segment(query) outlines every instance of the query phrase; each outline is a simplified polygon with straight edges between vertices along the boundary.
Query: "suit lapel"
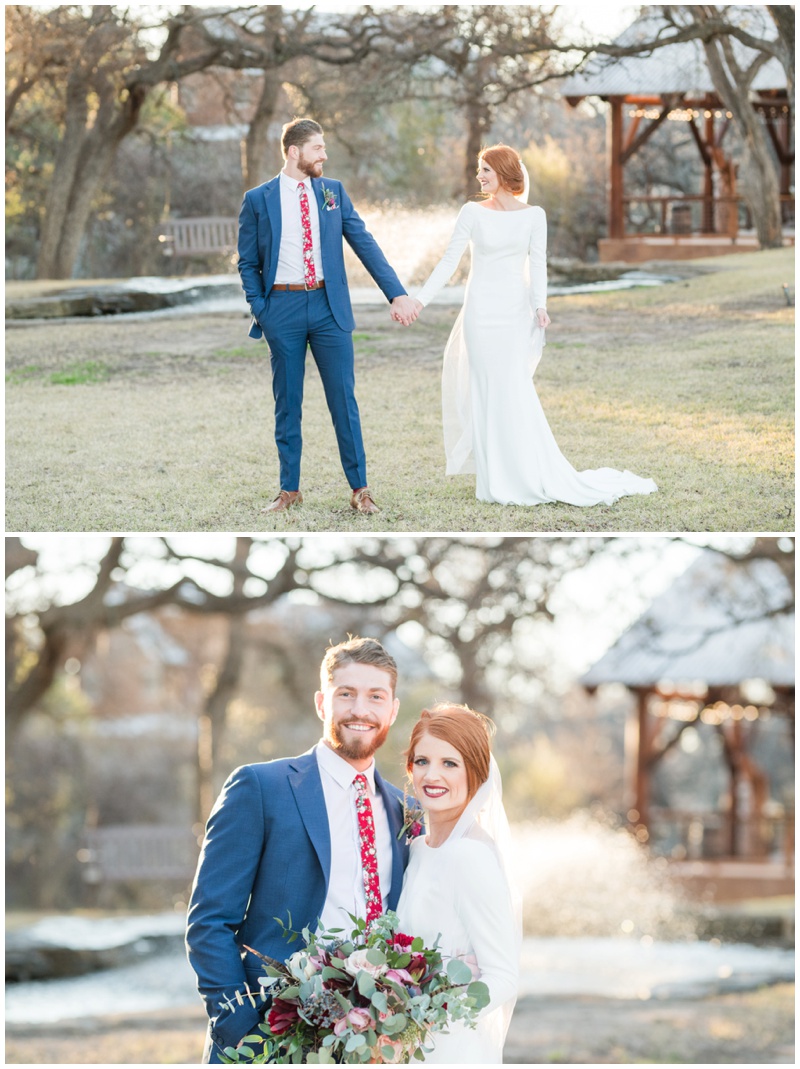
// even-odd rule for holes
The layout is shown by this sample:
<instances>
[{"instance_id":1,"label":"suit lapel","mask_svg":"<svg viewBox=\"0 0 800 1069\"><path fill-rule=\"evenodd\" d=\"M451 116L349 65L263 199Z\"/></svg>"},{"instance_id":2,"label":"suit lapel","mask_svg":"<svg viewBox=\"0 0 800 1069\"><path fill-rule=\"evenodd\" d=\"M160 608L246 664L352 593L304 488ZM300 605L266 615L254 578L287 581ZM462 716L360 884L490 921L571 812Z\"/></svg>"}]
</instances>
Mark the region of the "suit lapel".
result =
<instances>
[{"instance_id":1,"label":"suit lapel","mask_svg":"<svg viewBox=\"0 0 800 1069\"><path fill-rule=\"evenodd\" d=\"M270 264L277 264L279 255L282 229L282 223L280 189L280 180L279 176L266 184L264 192L267 214L270 224L271 241L270 256Z\"/></svg>"},{"instance_id":2,"label":"suit lapel","mask_svg":"<svg viewBox=\"0 0 800 1069\"><path fill-rule=\"evenodd\" d=\"M328 819L323 790L317 762L313 750L294 760L288 775L289 784L292 791L302 820L320 863L325 880L326 893L329 879L331 860L331 846Z\"/></svg>"},{"instance_id":3,"label":"suit lapel","mask_svg":"<svg viewBox=\"0 0 800 1069\"><path fill-rule=\"evenodd\" d=\"M323 178L312 178L311 181L318 205L320 216L320 224L322 227L322 220L327 213L324 211Z\"/></svg>"}]
</instances>

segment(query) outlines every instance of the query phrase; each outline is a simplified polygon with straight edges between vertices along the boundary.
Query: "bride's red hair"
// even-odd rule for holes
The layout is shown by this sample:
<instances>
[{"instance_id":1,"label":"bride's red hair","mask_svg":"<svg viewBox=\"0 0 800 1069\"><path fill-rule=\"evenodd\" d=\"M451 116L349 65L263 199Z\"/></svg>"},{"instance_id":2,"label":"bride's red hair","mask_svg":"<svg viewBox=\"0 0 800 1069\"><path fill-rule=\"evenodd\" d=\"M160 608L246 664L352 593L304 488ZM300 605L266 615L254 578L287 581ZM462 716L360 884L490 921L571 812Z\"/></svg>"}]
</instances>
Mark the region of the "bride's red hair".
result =
<instances>
[{"instance_id":1,"label":"bride's red hair","mask_svg":"<svg viewBox=\"0 0 800 1069\"><path fill-rule=\"evenodd\" d=\"M404 753L407 759L406 771L410 775L417 748L423 735L428 734L453 746L463 758L467 775L467 790L470 799L488 778L490 765L490 740L495 730L495 725L489 718L465 705L443 702L438 702L430 709L422 710L419 720L412 729L408 748Z\"/></svg>"},{"instance_id":2,"label":"bride's red hair","mask_svg":"<svg viewBox=\"0 0 800 1069\"><path fill-rule=\"evenodd\" d=\"M524 191L524 178L520 156L514 149L501 143L481 150L478 159L479 163L484 160L496 173L502 187L516 196Z\"/></svg>"}]
</instances>

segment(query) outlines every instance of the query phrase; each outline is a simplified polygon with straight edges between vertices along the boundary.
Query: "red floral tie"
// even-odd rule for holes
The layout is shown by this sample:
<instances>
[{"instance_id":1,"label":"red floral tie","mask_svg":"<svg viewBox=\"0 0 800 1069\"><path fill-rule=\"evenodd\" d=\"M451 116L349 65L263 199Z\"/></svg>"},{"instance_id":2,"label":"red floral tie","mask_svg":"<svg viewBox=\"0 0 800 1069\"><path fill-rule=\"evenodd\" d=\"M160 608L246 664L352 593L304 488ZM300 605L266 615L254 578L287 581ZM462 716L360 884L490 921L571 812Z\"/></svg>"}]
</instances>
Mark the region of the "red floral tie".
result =
<instances>
[{"instance_id":1,"label":"red floral tie","mask_svg":"<svg viewBox=\"0 0 800 1069\"><path fill-rule=\"evenodd\" d=\"M299 183L301 221L303 230L303 244L304 278L305 283L308 289L316 285L316 274L314 260L312 235L311 231L309 203L304 184Z\"/></svg>"},{"instance_id":2,"label":"red floral tie","mask_svg":"<svg viewBox=\"0 0 800 1069\"><path fill-rule=\"evenodd\" d=\"M382 897L380 887L372 806L367 793L367 778L362 774L357 774L353 781L357 791L356 807L361 849L361 856L366 903L366 920L368 924L382 914Z\"/></svg>"}]
</instances>

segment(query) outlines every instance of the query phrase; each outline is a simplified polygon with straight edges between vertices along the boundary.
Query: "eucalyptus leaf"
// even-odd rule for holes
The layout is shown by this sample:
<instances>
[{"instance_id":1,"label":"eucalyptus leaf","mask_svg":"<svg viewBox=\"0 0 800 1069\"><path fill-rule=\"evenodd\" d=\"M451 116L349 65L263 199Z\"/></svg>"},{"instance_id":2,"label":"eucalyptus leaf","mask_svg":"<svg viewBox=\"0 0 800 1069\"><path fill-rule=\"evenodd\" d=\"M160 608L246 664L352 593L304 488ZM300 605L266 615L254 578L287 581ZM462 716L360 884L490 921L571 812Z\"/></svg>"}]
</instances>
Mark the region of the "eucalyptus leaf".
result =
<instances>
[{"instance_id":1,"label":"eucalyptus leaf","mask_svg":"<svg viewBox=\"0 0 800 1069\"><path fill-rule=\"evenodd\" d=\"M475 1004L478 1009L485 1007L490 1002L490 993L487 985L481 981L472 981L467 988L467 993L471 998L475 999Z\"/></svg>"},{"instance_id":2,"label":"eucalyptus leaf","mask_svg":"<svg viewBox=\"0 0 800 1069\"><path fill-rule=\"evenodd\" d=\"M372 947L366 953L366 959L369 963L377 966L386 964L386 956L376 947Z\"/></svg>"},{"instance_id":3,"label":"eucalyptus leaf","mask_svg":"<svg viewBox=\"0 0 800 1069\"><path fill-rule=\"evenodd\" d=\"M447 963L446 972L449 979L455 984L460 985L469 984L472 979L472 971L464 962L454 957Z\"/></svg>"},{"instance_id":4,"label":"eucalyptus leaf","mask_svg":"<svg viewBox=\"0 0 800 1069\"><path fill-rule=\"evenodd\" d=\"M411 950L416 953L421 952L424 948L424 942L421 937L415 937L411 945Z\"/></svg>"},{"instance_id":5,"label":"eucalyptus leaf","mask_svg":"<svg viewBox=\"0 0 800 1069\"><path fill-rule=\"evenodd\" d=\"M371 975L364 971L359 971L357 979L358 992L365 998L370 999L376 988L375 981Z\"/></svg>"},{"instance_id":6,"label":"eucalyptus leaf","mask_svg":"<svg viewBox=\"0 0 800 1069\"><path fill-rule=\"evenodd\" d=\"M399 1013L387 1017L382 1023L383 1032L388 1035L394 1035L404 1030L408 1022L405 1014Z\"/></svg>"},{"instance_id":7,"label":"eucalyptus leaf","mask_svg":"<svg viewBox=\"0 0 800 1069\"><path fill-rule=\"evenodd\" d=\"M349 1037L345 1045L345 1050L349 1052L359 1049L365 1045L365 1040L362 1034L354 1034Z\"/></svg>"},{"instance_id":8,"label":"eucalyptus leaf","mask_svg":"<svg viewBox=\"0 0 800 1069\"><path fill-rule=\"evenodd\" d=\"M331 966L324 966L321 973L322 980L339 979L349 979L349 975L346 973L338 969Z\"/></svg>"},{"instance_id":9,"label":"eucalyptus leaf","mask_svg":"<svg viewBox=\"0 0 800 1069\"><path fill-rule=\"evenodd\" d=\"M371 997L371 1003L379 1012L386 1013L388 1012L388 1005L385 993L377 989Z\"/></svg>"}]
</instances>

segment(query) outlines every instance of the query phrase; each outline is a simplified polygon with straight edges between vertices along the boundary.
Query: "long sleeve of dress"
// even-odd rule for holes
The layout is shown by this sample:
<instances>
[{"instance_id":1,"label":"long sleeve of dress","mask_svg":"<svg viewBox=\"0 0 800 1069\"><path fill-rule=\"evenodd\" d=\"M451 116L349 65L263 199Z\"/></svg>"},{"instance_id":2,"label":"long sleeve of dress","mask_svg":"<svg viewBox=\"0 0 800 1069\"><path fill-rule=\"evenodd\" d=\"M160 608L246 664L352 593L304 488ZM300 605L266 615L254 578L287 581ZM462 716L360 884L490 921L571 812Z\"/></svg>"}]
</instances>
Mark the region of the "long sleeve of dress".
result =
<instances>
[{"instance_id":1,"label":"long sleeve of dress","mask_svg":"<svg viewBox=\"0 0 800 1069\"><path fill-rule=\"evenodd\" d=\"M516 998L519 979L519 957L520 945L508 885L493 849L481 841L462 839L453 852L455 884L455 909L468 935L476 958L481 980L488 985L491 998L489 1005L481 1012L486 1015L504 1003Z\"/></svg>"},{"instance_id":2,"label":"long sleeve of dress","mask_svg":"<svg viewBox=\"0 0 800 1069\"><path fill-rule=\"evenodd\" d=\"M529 250L530 280L530 294L531 306L534 311L538 308L546 309L547 286L546 248L547 244L547 223L545 211L538 206L531 209L536 213L531 230Z\"/></svg>"},{"instance_id":3,"label":"long sleeve of dress","mask_svg":"<svg viewBox=\"0 0 800 1069\"><path fill-rule=\"evenodd\" d=\"M449 280L455 272L470 238L472 226L472 208L469 203L463 206L459 213L447 250L433 271L416 297L425 307Z\"/></svg>"}]
</instances>

